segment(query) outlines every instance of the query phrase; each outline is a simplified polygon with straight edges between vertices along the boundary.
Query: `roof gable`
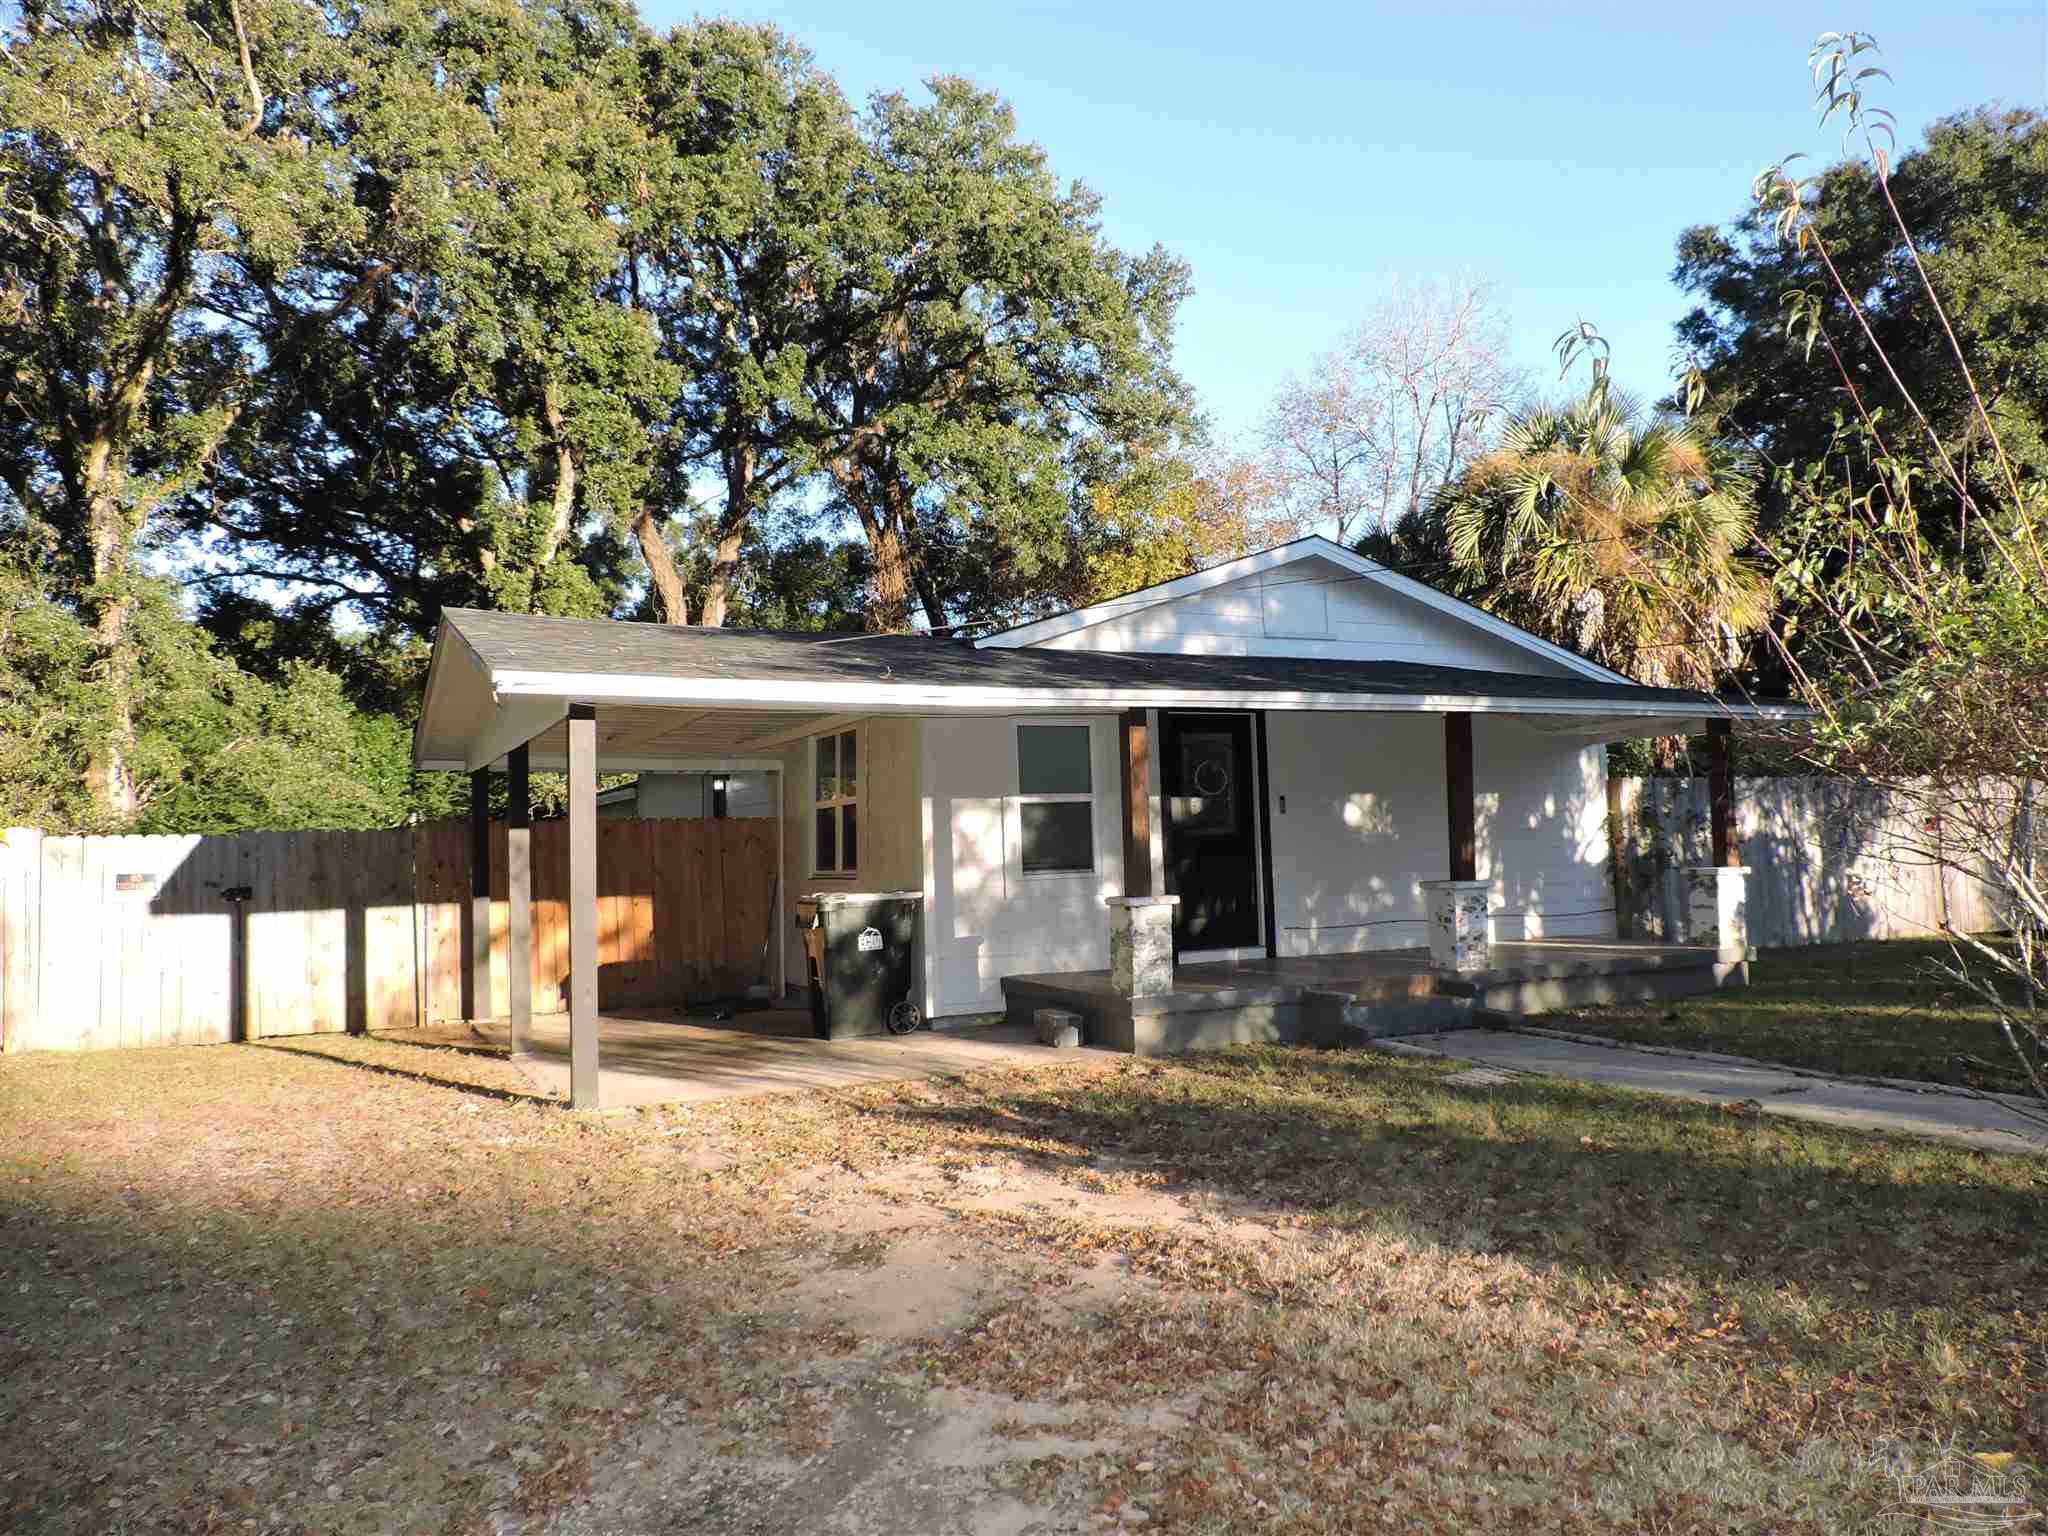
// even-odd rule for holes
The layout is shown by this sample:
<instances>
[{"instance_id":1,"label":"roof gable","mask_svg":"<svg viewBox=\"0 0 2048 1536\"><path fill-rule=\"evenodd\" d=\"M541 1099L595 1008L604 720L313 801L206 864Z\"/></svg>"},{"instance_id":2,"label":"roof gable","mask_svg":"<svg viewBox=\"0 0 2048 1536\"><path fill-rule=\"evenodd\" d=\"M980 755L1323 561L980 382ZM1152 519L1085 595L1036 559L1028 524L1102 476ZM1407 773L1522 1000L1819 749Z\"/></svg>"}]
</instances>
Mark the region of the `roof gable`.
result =
<instances>
[{"instance_id":1,"label":"roof gable","mask_svg":"<svg viewBox=\"0 0 2048 1536\"><path fill-rule=\"evenodd\" d=\"M976 644L987 647L1399 661L1626 683L1631 680L1416 580L1393 572L1321 536L1312 535L1168 582L985 637Z\"/></svg>"}]
</instances>

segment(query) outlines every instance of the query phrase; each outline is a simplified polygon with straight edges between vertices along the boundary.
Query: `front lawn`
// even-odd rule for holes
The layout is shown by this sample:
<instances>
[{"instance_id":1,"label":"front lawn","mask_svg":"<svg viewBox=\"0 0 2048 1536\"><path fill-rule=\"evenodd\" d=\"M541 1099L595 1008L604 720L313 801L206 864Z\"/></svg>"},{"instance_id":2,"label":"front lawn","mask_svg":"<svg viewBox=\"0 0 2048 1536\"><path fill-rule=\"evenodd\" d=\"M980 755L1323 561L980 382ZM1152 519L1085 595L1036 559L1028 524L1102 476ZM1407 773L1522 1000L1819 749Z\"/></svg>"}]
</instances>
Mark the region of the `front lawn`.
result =
<instances>
[{"instance_id":1,"label":"front lawn","mask_svg":"<svg viewBox=\"0 0 2048 1536\"><path fill-rule=\"evenodd\" d=\"M1929 969L1933 961L1948 958L1948 946L1938 941L1901 940L1843 945L1764 949L1751 968L1751 986L1682 1000L1572 1010L1537 1021L1622 1041L1730 1054L1831 1072L1936 1082L2004 1092L2028 1092L2025 1076L1990 1011Z\"/></svg>"},{"instance_id":2,"label":"front lawn","mask_svg":"<svg viewBox=\"0 0 2048 1536\"><path fill-rule=\"evenodd\" d=\"M315 1040L0 1061L0 1529L25 1532L428 1532L565 1536L657 1530L1236 1531L1823 1532L1874 1527L1908 1472L1949 1453L2007 1453L2038 1499L2048 1451L2048 1339L2037 1232L2048 1162L1869 1136L1552 1080L1481 1083L1455 1063L1267 1048L1148 1063L1122 1058L593 1118L532 1102L504 1061L385 1041Z\"/></svg>"}]
</instances>

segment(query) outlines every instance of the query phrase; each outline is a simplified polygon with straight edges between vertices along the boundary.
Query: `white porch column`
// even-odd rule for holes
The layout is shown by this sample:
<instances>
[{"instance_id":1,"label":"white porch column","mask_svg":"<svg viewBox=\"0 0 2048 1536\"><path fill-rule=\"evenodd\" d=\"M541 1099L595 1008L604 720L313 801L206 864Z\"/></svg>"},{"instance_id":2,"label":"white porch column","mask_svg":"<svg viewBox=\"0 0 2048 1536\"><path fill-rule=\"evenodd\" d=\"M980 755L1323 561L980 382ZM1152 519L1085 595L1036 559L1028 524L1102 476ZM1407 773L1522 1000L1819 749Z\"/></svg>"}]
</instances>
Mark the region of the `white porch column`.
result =
<instances>
[{"instance_id":1,"label":"white porch column","mask_svg":"<svg viewBox=\"0 0 2048 1536\"><path fill-rule=\"evenodd\" d=\"M1490 964L1489 919L1490 881L1446 879L1421 882L1426 895L1431 963L1435 969L1456 974L1468 974L1486 970Z\"/></svg>"},{"instance_id":2,"label":"white porch column","mask_svg":"<svg viewBox=\"0 0 2048 1536\"><path fill-rule=\"evenodd\" d=\"M567 731L569 854L568 858L569 998L571 1049L571 1107L579 1109L599 1107L597 880L597 824L595 798L597 743L594 707L580 704L569 707Z\"/></svg>"},{"instance_id":3,"label":"white porch column","mask_svg":"<svg viewBox=\"0 0 2048 1536\"><path fill-rule=\"evenodd\" d=\"M1173 980L1172 919L1180 898L1176 895L1105 897L1111 916L1111 986L1122 997L1151 996L1171 991Z\"/></svg>"},{"instance_id":4,"label":"white porch column","mask_svg":"<svg viewBox=\"0 0 2048 1536\"><path fill-rule=\"evenodd\" d=\"M1746 958L1749 944L1746 908L1747 866L1718 865L1688 868L1685 872L1687 900L1687 939L1691 944L1714 946L1724 959Z\"/></svg>"}]
</instances>

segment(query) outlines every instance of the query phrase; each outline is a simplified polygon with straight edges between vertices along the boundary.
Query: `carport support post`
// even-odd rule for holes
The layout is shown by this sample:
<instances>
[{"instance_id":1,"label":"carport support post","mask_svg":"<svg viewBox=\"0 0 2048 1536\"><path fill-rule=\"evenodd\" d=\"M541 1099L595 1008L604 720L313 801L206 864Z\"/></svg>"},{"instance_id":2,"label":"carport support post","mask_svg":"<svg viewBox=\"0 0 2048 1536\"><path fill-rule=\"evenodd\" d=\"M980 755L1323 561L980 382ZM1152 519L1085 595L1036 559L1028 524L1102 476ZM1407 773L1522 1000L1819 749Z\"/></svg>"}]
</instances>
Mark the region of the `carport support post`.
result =
<instances>
[{"instance_id":1,"label":"carport support post","mask_svg":"<svg viewBox=\"0 0 2048 1536\"><path fill-rule=\"evenodd\" d=\"M489 1016L491 999L490 968L491 922L490 824L489 805L490 771L488 766L470 772L471 888L469 919L469 953L465 976L463 1011L465 1020L473 1023Z\"/></svg>"},{"instance_id":2,"label":"carport support post","mask_svg":"<svg viewBox=\"0 0 2048 1536\"><path fill-rule=\"evenodd\" d=\"M571 705L567 721L569 868L569 1000L571 1048L571 1107L581 1109L599 1106L597 911L596 725L593 705Z\"/></svg>"},{"instance_id":3,"label":"carport support post","mask_svg":"<svg viewBox=\"0 0 2048 1536\"><path fill-rule=\"evenodd\" d=\"M515 1058L529 1053L531 1045L532 983L531 927L531 826L529 748L523 743L511 749L507 758L508 812L507 843L509 1027L510 1052Z\"/></svg>"}]
</instances>

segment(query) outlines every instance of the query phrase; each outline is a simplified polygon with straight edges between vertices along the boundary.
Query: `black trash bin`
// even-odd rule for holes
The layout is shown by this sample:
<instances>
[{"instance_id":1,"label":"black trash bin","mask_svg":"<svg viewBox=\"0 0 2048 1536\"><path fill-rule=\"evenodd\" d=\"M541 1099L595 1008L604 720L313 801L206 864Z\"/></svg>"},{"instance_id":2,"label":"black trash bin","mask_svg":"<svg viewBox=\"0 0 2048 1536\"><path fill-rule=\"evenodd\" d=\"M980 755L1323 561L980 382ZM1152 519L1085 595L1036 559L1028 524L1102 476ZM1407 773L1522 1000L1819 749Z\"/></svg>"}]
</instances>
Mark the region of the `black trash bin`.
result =
<instances>
[{"instance_id":1,"label":"black trash bin","mask_svg":"<svg viewBox=\"0 0 2048 1536\"><path fill-rule=\"evenodd\" d=\"M797 899L797 925L804 933L815 1037L837 1039L885 1033L908 1034L923 1022L915 1000L916 978L914 963L921 913L922 893L900 891L876 893L811 893Z\"/></svg>"}]
</instances>

